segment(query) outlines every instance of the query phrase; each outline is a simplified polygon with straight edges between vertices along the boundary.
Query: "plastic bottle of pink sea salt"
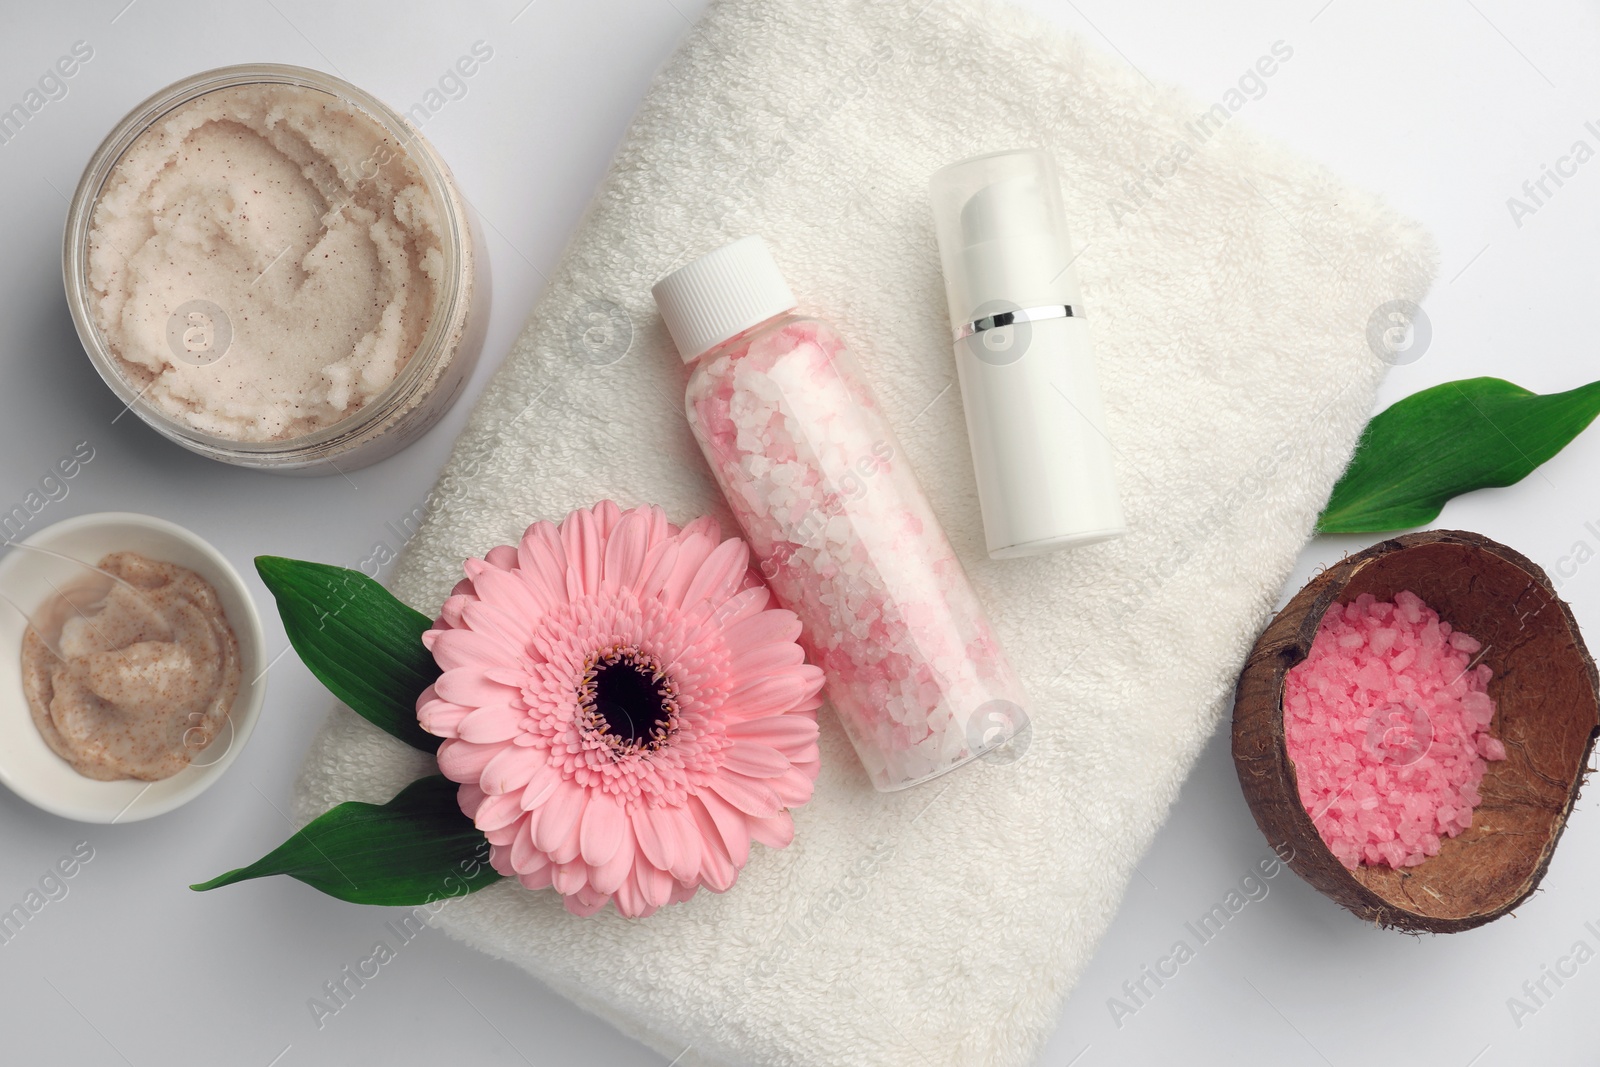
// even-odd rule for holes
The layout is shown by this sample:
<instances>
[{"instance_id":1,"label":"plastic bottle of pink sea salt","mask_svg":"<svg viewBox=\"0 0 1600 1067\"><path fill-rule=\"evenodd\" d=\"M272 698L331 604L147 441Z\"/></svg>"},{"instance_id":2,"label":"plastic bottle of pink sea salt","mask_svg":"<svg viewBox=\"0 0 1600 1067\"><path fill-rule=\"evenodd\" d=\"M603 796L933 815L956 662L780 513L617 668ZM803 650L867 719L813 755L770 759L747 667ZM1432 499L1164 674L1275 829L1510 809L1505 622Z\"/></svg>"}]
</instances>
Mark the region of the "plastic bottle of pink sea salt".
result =
<instances>
[{"instance_id":1,"label":"plastic bottle of pink sea salt","mask_svg":"<svg viewBox=\"0 0 1600 1067\"><path fill-rule=\"evenodd\" d=\"M1010 740L1027 725L1022 688L991 632L983 609L844 339L823 321L791 314L798 305L761 238L748 236L698 259L659 281L652 291L681 356L695 367L687 387L686 412L693 431L752 548L754 562L782 604L800 616L806 650L827 675L827 693L876 788L888 791L923 782Z\"/></svg>"}]
</instances>

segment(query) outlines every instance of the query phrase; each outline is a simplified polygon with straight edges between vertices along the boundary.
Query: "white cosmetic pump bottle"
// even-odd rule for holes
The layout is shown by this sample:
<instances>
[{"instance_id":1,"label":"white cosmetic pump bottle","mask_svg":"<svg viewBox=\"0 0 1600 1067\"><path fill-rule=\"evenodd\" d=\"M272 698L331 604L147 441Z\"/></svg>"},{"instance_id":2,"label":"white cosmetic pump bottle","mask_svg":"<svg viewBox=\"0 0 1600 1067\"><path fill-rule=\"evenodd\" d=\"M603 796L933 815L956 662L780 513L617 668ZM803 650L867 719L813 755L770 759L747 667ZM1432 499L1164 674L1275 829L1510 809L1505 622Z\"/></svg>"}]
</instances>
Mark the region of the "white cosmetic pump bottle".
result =
<instances>
[{"instance_id":1,"label":"white cosmetic pump bottle","mask_svg":"<svg viewBox=\"0 0 1600 1067\"><path fill-rule=\"evenodd\" d=\"M1067 232L1056 171L1048 155L1035 149L983 155L942 169L931 180L931 196L944 274L954 346L989 556L996 559L1022 557L1113 538L1126 532L1113 470L1112 457L1089 332Z\"/></svg>"}]
</instances>

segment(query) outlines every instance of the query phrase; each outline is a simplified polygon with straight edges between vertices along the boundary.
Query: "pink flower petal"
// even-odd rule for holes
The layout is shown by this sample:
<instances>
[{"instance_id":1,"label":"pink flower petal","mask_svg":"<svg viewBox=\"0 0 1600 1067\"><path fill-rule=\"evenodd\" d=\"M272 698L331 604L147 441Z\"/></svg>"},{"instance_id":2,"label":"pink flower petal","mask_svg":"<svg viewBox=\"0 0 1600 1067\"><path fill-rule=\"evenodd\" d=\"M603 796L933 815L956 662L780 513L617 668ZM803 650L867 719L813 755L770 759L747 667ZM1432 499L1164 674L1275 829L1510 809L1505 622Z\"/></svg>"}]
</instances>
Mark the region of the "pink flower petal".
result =
<instances>
[{"instance_id":1,"label":"pink flower petal","mask_svg":"<svg viewBox=\"0 0 1600 1067\"><path fill-rule=\"evenodd\" d=\"M792 643L774 643L756 647L733 658L729 666L730 673L740 676L760 675L781 670L804 663L804 652L799 645Z\"/></svg>"},{"instance_id":2,"label":"pink flower petal","mask_svg":"<svg viewBox=\"0 0 1600 1067\"><path fill-rule=\"evenodd\" d=\"M606 543L601 582L602 588L611 591L632 587L639 576L648 547L650 516L646 513L634 509L622 517Z\"/></svg>"},{"instance_id":3,"label":"pink flower petal","mask_svg":"<svg viewBox=\"0 0 1600 1067\"><path fill-rule=\"evenodd\" d=\"M486 795L475 780L470 782L462 783L457 791L458 805L463 813L470 819L475 819L476 813L486 799Z\"/></svg>"},{"instance_id":4,"label":"pink flower petal","mask_svg":"<svg viewBox=\"0 0 1600 1067\"><path fill-rule=\"evenodd\" d=\"M506 641L499 634L479 632L470 628L429 631L429 650L442 670L453 670L463 668L484 668L518 662L519 647ZM474 604L469 606L469 616L482 606Z\"/></svg>"},{"instance_id":5,"label":"pink flower petal","mask_svg":"<svg viewBox=\"0 0 1600 1067\"><path fill-rule=\"evenodd\" d=\"M528 718L527 712L520 708L502 704L497 706L481 707L467 715L458 725L456 732L460 739L475 743L492 743L509 741L517 735Z\"/></svg>"},{"instance_id":6,"label":"pink flower petal","mask_svg":"<svg viewBox=\"0 0 1600 1067\"><path fill-rule=\"evenodd\" d=\"M765 779L766 783L772 788L786 808L797 808L809 802L813 795L814 785L813 779L798 769L791 768L783 774Z\"/></svg>"},{"instance_id":7,"label":"pink flower petal","mask_svg":"<svg viewBox=\"0 0 1600 1067\"><path fill-rule=\"evenodd\" d=\"M681 532L685 538L703 538L713 547L722 541L720 525L710 514L697 517L684 526Z\"/></svg>"},{"instance_id":8,"label":"pink flower petal","mask_svg":"<svg viewBox=\"0 0 1600 1067\"><path fill-rule=\"evenodd\" d=\"M619 914L629 918L640 917L648 911L640 893L637 880L630 869L628 875L613 894L613 902Z\"/></svg>"},{"instance_id":9,"label":"pink flower petal","mask_svg":"<svg viewBox=\"0 0 1600 1067\"><path fill-rule=\"evenodd\" d=\"M519 873L530 873L547 864L549 859L535 847L528 820L524 819L517 824L517 831L512 843L510 856L512 867Z\"/></svg>"},{"instance_id":10,"label":"pink flower petal","mask_svg":"<svg viewBox=\"0 0 1600 1067\"><path fill-rule=\"evenodd\" d=\"M489 705L507 704L519 695L516 689L492 682L485 677L482 669L473 666L444 671L435 683L435 688L439 697L457 704L479 708Z\"/></svg>"},{"instance_id":11,"label":"pink flower petal","mask_svg":"<svg viewBox=\"0 0 1600 1067\"><path fill-rule=\"evenodd\" d=\"M465 741L450 739L443 742L437 752L437 760L441 773L453 781L478 783L483 769L502 748L500 744L475 744Z\"/></svg>"},{"instance_id":12,"label":"pink flower petal","mask_svg":"<svg viewBox=\"0 0 1600 1067\"><path fill-rule=\"evenodd\" d=\"M685 809L674 807L661 807L652 810L652 818L664 840L670 840L673 860L666 868L673 878L681 882L691 882L698 877L703 844L692 818Z\"/></svg>"},{"instance_id":13,"label":"pink flower petal","mask_svg":"<svg viewBox=\"0 0 1600 1067\"><path fill-rule=\"evenodd\" d=\"M790 771L790 762L787 757L767 745L748 741L735 741L722 751L723 767L754 778L773 778Z\"/></svg>"},{"instance_id":14,"label":"pink flower petal","mask_svg":"<svg viewBox=\"0 0 1600 1067\"><path fill-rule=\"evenodd\" d=\"M737 877L737 868L724 850L723 839L717 826L703 801L706 796L690 797L689 806L705 844L702 852L701 881L715 892L724 892L733 885ZM738 862L741 866L748 857L748 842L744 851L744 858Z\"/></svg>"},{"instance_id":15,"label":"pink flower petal","mask_svg":"<svg viewBox=\"0 0 1600 1067\"><path fill-rule=\"evenodd\" d=\"M741 539L730 538L719 545L712 551L687 588L684 599L684 604L709 613L718 607L738 590L749 564L749 549Z\"/></svg>"},{"instance_id":16,"label":"pink flower petal","mask_svg":"<svg viewBox=\"0 0 1600 1067\"><path fill-rule=\"evenodd\" d=\"M546 610L567 603L566 562L558 528L547 520L530 525L518 546L519 577L529 588L536 601Z\"/></svg>"},{"instance_id":17,"label":"pink flower petal","mask_svg":"<svg viewBox=\"0 0 1600 1067\"><path fill-rule=\"evenodd\" d=\"M594 515L596 528L600 536L604 540L609 538L620 520L622 513L617 504L609 499L604 499L595 504L592 509Z\"/></svg>"},{"instance_id":18,"label":"pink flower petal","mask_svg":"<svg viewBox=\"0 0 1600 1067\"><path fill-rule=\"evenodd\" d=\"M580 861L573 860L556 864L552 879L552 885L558 893L568 896L576 893L588 885L587 876L587 867Z\"/></svg>"},{"instance_id":19,"label":"pink flower petal","mask_svg":"<svg viewBox=\"0 0 1600 1067\"><path fill-rule=\"evenodd\" d=\"M510 560L510 566L494 566L486 557L482 562L472 558L462 561L461 567L472 580L472 590L481 603L499 603L506 608L539 608L539 604L522 575L522 554L508 545L501 545L489 553L506 552L502 560Z\"/></svg>"},{"instance_id":20,"label":"pink flower petal","mask_svg":"<svg viewBox=\"0 0 1600 1067\"><path fill-rule=\"evenodd\" d=\"M800 635L803 628L797 616L792 612L785 609L768 609L726 630L725 642L730 654L735 657L753 649L773 644L793 643Z\"/></svg>"},{"instance_id":21,"label":"pink flower petal","mask_svg":"<svg viewBox=\"0 0 1600 1067\"><path fill-rule=\"evenodd\" d=\"M532 873L519 875L518 879L523 887L532 890L539 890L551 887L554 866L549 863Z\"/></svg>"},{"instance_id":22,"label":"pink flower petal","mask_svg":"<svg viewBox=\"0 0 1600 1067\"><path fill-rule=\"evenodd\" d=\"M762 584L737 591L720 605L711 615L717 626L725 632L740 628L763 613L771 597L769 590Z\"/></svg>"},{"instance_id":23,"label":"pink flower petal","mask_svg":"<svg viewBox=\"0 0 1600 1067\"><path fill-rule=\"evenodd\" d=\"M475 814L474 823L479 830L488 831L498 829L513 822L523 815L516 794L504 794L496 796L487 797L478 807Z\"/></svg>"},{"instance_id":24,"label":"pink flower petal","mask_svg":"<svg viewBox=\"0 0 1600 1067\"><path fill-rule=\"evenodd\" d=\"M524 623L494 602L479 601L467 605L462 612L463 621L468 629L493 640L500 647L492 659L484 658L483 665L515 665L520 663L527 654L528 640L534 628L534 623ZM507 575L506 580L526 588L516 577Z\"/></svg>"},{"instance_id":25,"label":"pink flower petal","mask_svg":"<svg viewBox=\"0 0 1600 1067\"><path fill-rule=\"evenodd\" d=\"M524 810L531 811L542 807L556 791L563 781L563 777L558 767L547 762L532 773L522 795L521 805Z\"/></svg>"},{"instance_id":26,"label":"pink flower petal","mask_svg":"<svg viewBox=\"0 0 1600 1067\"><path fill-rule=\"evenodd\" d=\"M538 827L545 809L541 806L533 809L524 809L522 818L517 825L526 827L532 841L537 845L538 837Z\"/></svg>"},{"instance_id":27,"label":"pink flower petal","mask_svg":"<svg viewBox=\"0 0 1600 1067\"><path fill-rule=\"evenodd\" d=\"M635 584L635 594L640 601L656 598L673 572L679 552L679 546L676 541L668 540L652 546L641 566L640 576Z\"/></svg>"},{"instance_id":28,"label":"pink flower petal","mask_svg":"<svg viewBox=\"0 0 1600 1067\"><path fill-rule=\"evenodd\" d=\"M782 811L783 806L775 792L764 783L738 774L725 771L707 782L708 788L732 806L748 815L760 818L770 817Z\"/></svg>"},{"instance_id":29,"label":"pink flower petal","mask_svg":"<svg viewBox=\"0 0 1600 1067\"><path fill-rule=\"evenodd\" d=\"M804 751L818 740L818 727L816 721L808 716L792 714L785 714L730 723L724 731L730 739L757 742L771 746L794 760L794 753Z\"/></svg>"},{"instance_id":30,"label":"pink flower petal","mask_svg":"<svg viewBox=\"0 0 1600 1067\"><path fill-rule=\"evenodd\" d=\"M536 835L536 843L541 851L552 853L571 835L575 833L585 805L587 794L583 788L570 781L564 781L540 809L542 813Z\"/></svg>"},{"instance_id":31,"label":"pink flower petal","mask_svg":"<svg viewBox=\"0 0 1600 1067\"><path fill-rule=\"evenodd\" d=\"M722 893L731 888L737 880L738 870L727 859L718 853L714 858L708 857L702 865L702 883L715 892Z\"/></svg>"},{"instance_id":32,"label":"pink flower petal","mask_svg":"<svg viewBox=\"0 0 1600 1067\"><path fill-rule=\"evenodd\" d=\"M510 847L500 842L491 848L489 861L492 868L503 877L512 878L516 877L518 873L512 864Z\"/></svg>"},{"instance_id":33,"label":"pink flower petal","mask_svg":"<svg viewBox=\"0 0 1600 1067\"><path fill-rule=\"evenodd\" d=\"M603 909L610 899L609 895L595 891L590 887L582 887L575 893L563 897L563 905L569 913L581 917L591 917Z\"/></svg>"},{"instance_id":34,"label":"pink flower petal","mask_svg":"<svg viewBox=\"0 0 1600 1067\"><path fill-rule=\"evenodd\" d=\"M756 678L741 685L729 694L724 706L726 711L740 719L764 717L789 711L814 692L819 684L820 669L808 664L797 666Z\"/></svg>"},{"instance_id":35,"label":"pink flower petal","mask_svg":"<svg viewBox=\"0 0 1600 1067\"><path fill-rule=\"evenodd\" d=\"M629 814L637 843L646 860L664 870L671 867L676 858L672 841L663 834L652 809L647 805L639 804L629 807Z\"/></svg>"},{"instance_id":36,"label":"pink flower petal","mask_svg":"<svg viewBox=\"0 0 1600 1067\"><path fill-rule=\"evenodd\" d=\"M496 568L502 570L509 570L515 567L517 563L515 550L509 546L497 546L486 553L484 561ZM469 577L476 577L470 574Z\"/></svg>"},{"instance_id":37,"label":"pink flower petal","mask_svg":"<svg viewBox=\"0 0 1600 1067\"><path fill-rule=\"evenodd\" d=\"M696 797L707 814L717 835L734 867L741 868L748 862L750 840L747 815L712 793L703 791Z\"/></svg>"},{"instance_id":38,"label":"pink flower petal","mask_svg":"<svg viewBox=\"0 0 1600 1067\"><path fill-rule=\"evenodd\" d=\"M599 794L592 793L587 789L579 788L578 794L582 805L575 820L562 840L548 851L552 862L569 863L581 858L581 831L583 814L592 796ZM545 808L536 809L540 814L542 824Z\"/></svg>"},{"instance_id":39,"label":"pink flower petal","mask_svg":"<svg viewBox=\"0 0 1600 1067\"><path fill-rule=\"evenodd\" d=\"M525 667L490 666L483 669L483 676L487 681L508 687L520 695L524 686L529 680L529 670Z\"/></svg>"},{"instance_id":40,"label":"pink flower petal","mask_svg":"<svg viewBox=\"0 0 1600 1067\"><path fill-rule=\"evenodd\" d=\"M581 822L581 817L580 822L572 827L567 837L549 853L552 862L569 863L576 861L581 862L581 846L580 842Z\"/></svg>"},{"instance_id":41,"label":"pink flower petal","mask_svg":"<svg viewBox=\"0 0 1600 1067\"><path fill-rule=\"evenodd\" d=\"M749 828L753 839L770 848L781 849L786 847L792 842L794 831L792 819L786 812L769 818L752 820Z\"/></svg>"},{"instance_id":42,"label":"pink flower petal","mask_svg":"<svg viewBox=\"0 0 1600 1067\"><path fill-rule=\"evenodd\" d=\"M508 620L507 635L515 649L524 643L523 635L547 611L547 606L535 593L531 585L521 574L520 567L518 571L486 570L474 579L480 598L477 604L481 607L491 607ZM471 610L463 612L468 621L472 618Z\"/></svg>"},{"instance_id":43,"label":"pink flower petal","mask_svg":"<svg viewBox=\"0 0 1600 1067\"><path fill-rule=\"evenodd\" d=\"M821 704L818 698L826 682L826 677L821 667L811 664L804 664L791 670L799 672L803 677L803 683L806 689L807 695L798 707L790 710L813 710Z\"/></svg>"},{"instance_id":44,"label":"pink flower petal","mask_svg":"<svg viewBox=\"0 0 1600 1067\"><path fill-rule=\"evenodd\" d=\"M667 872L659 869L648 863L637 863L634 868L632 877L637 884L641 898L646 906L653 911L665 905L670 897L673 879Z\"/></svg>"},{"instance_id":45,"label":"pink flower petal","mask_svg":"<svg viewBox=\"0 0 1600 1067\"><path fill-rule=\"evenodd\" d=\"M457 592L445 600L433 629L423 635L424 645L431 648L431 640L436 632L447 627L462 627L461 612L465 605L475 599L470 593L470 581L463 581L457 585ZM466 593L461 590L463 586L467 587Z\"/></svg>"},{"instance_id":46,"label":"pink flower petal","mask_svg":"<svg viewBox=\"0 0 1600 1067\"><path fill-rule=\"evenodd\" d=\"M587 509L580 509L569 515L559 527L567 564L566 583L568 598L574 600L599 590L604 547L602 538L592 512Z\"/></svg>"},{"instance_id":47,"label":"pink flower petal","mask_svg":"<svg viewBox=\"0 0 1600 1067\"><path fill-rule=\"evenodd\" d=\"M524 789L535 772L548 765L548 755L543 749L504 744L500 750L485 766L479 783L488 795L496 795L517 791L519 809Z\"/></svg>"},{"instance_id":48,"label":"pink flower petal","mask_svg":"<svg viewBox=\"0 0 1600 1067\"><path fill-rule=\"evenodd\" d=\"M686 591L703 564L717 544L712 538L704 534L688 532L687 528L679 543L678 552L669 575L663 583L658 596L667 607L678 609L683 606Z\"/></svg>"},{"instance_id":49,"label":"pink flower petal","mask_svg":"<svg viewBox=\"0 0 1600 1067\"><path fill-rule=\"evenodd\" d=\"M677 529L670 523L663 508L657 505L646 505L636 509L648 515L648 544L651 549L663 543L676 535Z\"/></svg>"},{"instance_id":50,"label":"pink flower petal","mask_svg":"<svg viewBox=\"0 0 1600 1067\"><path fill-rule=\"evenodd\" d=\"M584 861L591 866L602 866L614 856L622 844L624 824L627 820L622 804L611 794L594 791L584 812L580 833L580 851Z\"/></svg>"},{"instance_id":51,"label":"pink flower petal","mask_svg":"<svg viewBox=\"0 0 1600 1067\"><path fill-rule=\"evenodd\" d=\"M437 736L451 739L457 735L459 724L473 709L431 696L435 691L432 686L419 697L417 711L418 722L424 730Z\"/></svg>"},{"instance_id":52,"label":"pink flower petal","mask_svg":"<svg viewBox=\"0 0 1600 1067\"><path fill-rule=\"evenodd\" d=\"M591 886L600 893L614 894L629 876L638 856L638 852L630 819L624 818L621 827L621 837L618 847L612 857L600 866L590 865L589 879Z\"/></svg>"}]
</instances>

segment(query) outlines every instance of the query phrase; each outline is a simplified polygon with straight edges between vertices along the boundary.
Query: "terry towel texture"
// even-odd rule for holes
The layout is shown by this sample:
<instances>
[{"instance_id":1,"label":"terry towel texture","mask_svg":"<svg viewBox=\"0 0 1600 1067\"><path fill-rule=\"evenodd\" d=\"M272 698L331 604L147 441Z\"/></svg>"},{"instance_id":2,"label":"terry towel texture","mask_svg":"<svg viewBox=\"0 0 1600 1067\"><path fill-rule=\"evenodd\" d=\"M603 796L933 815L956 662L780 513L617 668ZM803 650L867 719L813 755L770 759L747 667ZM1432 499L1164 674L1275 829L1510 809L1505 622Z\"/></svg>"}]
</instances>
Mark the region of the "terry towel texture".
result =
<instances>
[{"instance_id":1,"label":"terry towel texture","mask_svg":"<svg viewBox=\"0 0 1600 1067\"><path fill-rule=\"evenodd\" d=\"M823 713L823 772L789 850L757 849L737 885L639 921L568 916L555 895L505 882L444 908L437 925L486 952L509 959L600 1016L682 1064L1022 1066L1035 1057L1197 754L1229 706L1231 686L1368 414L1384 367L1367 346L1368 318L1386 301L1423 297L1435 257L1426 234L1312 164L1248 136L1227 108L1152 87L1124 63L1011 8L966 0L855 3L838 0L727 0L714 5L651 89L580 232L461 438L393 586L404 599L432 615L460 574L461 559L516 540L527 524L603 498L663 504L676 522L710 511L735 530L682 417L684 371L649 298L651 283L690 258L743 234L763 234L804 304L849 335L1032 697L1033 738L1020 759L987 759L903 794L875 794L829 711ZM1091 319L1130 534L1115 542L1015 562L986 559L925 187L934 169L981 151L1037 145L1059 161ZM335 710L310 753L297 793L301 819L346 799L384 801L430 763L342 708Z\"/></svg>"}]
</instances>

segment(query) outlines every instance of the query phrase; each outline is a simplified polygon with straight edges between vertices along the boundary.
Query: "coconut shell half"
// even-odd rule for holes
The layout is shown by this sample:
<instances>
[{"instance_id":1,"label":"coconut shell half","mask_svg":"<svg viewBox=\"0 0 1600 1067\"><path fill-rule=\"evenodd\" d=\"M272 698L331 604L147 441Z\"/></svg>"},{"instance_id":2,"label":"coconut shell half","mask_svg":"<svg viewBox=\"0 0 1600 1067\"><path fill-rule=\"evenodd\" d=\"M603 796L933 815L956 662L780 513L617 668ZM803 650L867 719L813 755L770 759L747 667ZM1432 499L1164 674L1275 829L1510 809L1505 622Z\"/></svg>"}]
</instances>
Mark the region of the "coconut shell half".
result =
<instances>
[{"instance_id":1,"label":"coconut shell half","mask_svg":"<svg viewBox=\"0 0 1600 1067\"><path fill-rule=\"evenodd\" d=\"M1258 640L1237 683L1232 736L1234 761L1246 800L1273 848L1314 887L1363 919L1408 931L1453 932L1477 927L1504 915L1530 897L1544 874L1581 786L1600 725L1600 691L1595 666L1568 606L1557 597L1544 571L1521 554L1472 532L1428 531L1386 540L1325 570L1310 581L1273 620ZM1406 589L1416 594L1445 620L1483 643L1480 659L1494 670L1488 691L1497 706L1490 732L1505 744L1507 759L1489 762L1470 829L1442 842L1440 853L1411 868L1361 865L1351 872L1326 847L1299 797L1295 769L1286 749L1283 698L1286 672L1306 658L1325 610L1365 593L1387 602Z\"/></svg>"}]
</instances>

